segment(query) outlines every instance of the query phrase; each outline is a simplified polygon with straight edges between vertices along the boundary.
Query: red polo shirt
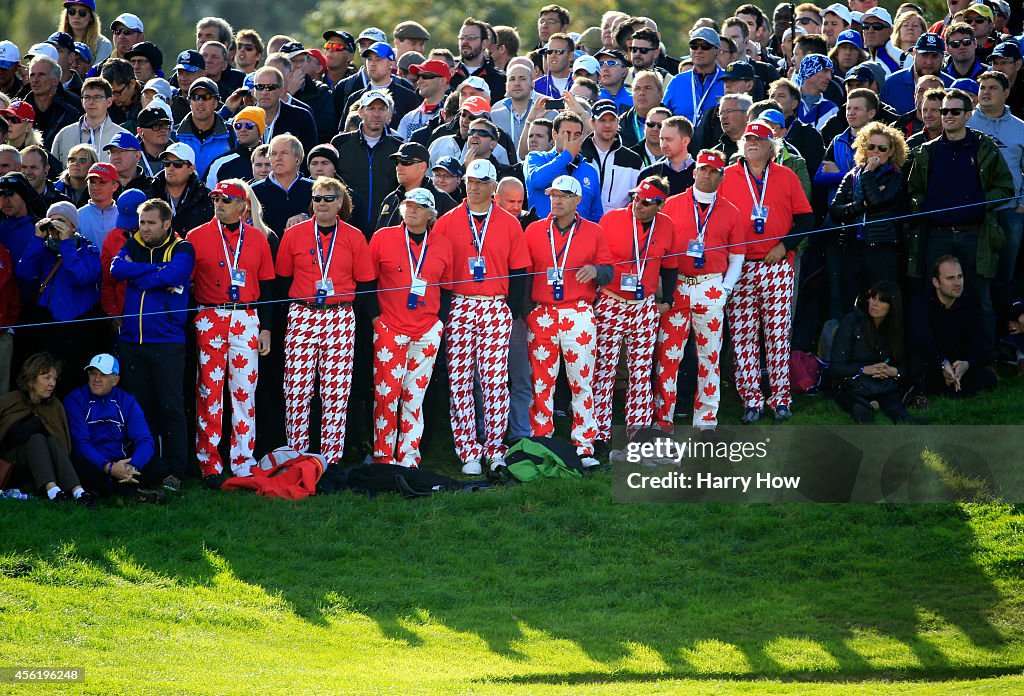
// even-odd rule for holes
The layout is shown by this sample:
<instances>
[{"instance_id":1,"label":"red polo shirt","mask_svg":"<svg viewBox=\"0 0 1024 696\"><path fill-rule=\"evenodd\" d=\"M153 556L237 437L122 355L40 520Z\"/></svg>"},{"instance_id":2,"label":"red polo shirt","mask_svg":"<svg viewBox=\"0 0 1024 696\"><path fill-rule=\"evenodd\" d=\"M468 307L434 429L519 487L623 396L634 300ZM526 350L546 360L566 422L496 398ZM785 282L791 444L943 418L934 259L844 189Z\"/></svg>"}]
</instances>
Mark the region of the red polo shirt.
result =
<instances>
[{"instance_id":1,"label":"red polo shirt","mask_svg":"<svg viewBox=\"0 0 1024 696\"><path fill-rule=\"evenodd\" d=\"M415 311L408 308L413 266L419 259L423 247L410 241L411 253L407 247L404 226L383 227L375 233L369 243L370 260L378 278L378 299L381 311L381 317L389 327L398 333L418 338L428 331L437 321L440 307L440 286L450 287L453 266L451 246L446 237L430 231L423 241L427 247L419 276L427 282L426 293L418 299L422 303Z\"/></svg>"},{"instance_id":2,"label":"red polo shirt","mask_svg":"<svg viewBox=\"0 0 1024 696\"><path fill-rule=\"evenodd\" d=\"M748 176L743 160L726 168L718 195L729 200L738 209L743 226L746 248L743 252L748 260L760 260L791 231L794 216L813 212L797 175L785 166L770 162L765 171L768 177L767 188L764 199L764 205L769 208L764 234L754 234L754 222L750 218L754 203L748 183L760 198L760 189L752 177Z\"/></svg>"},{"instance_id":3,"label":"red polo shirt","mask_svg":"<svg viewBox=\"0 0 1024 696\"><path fill-rule=\"evenodd\" d=\"M610 211L603 216L600 224L605 233L609 251L613 259L614 277L605 289L624 299L631 300L635 298L627 291L620 290L622 274L638 274L637 257L644 258L645 246L647 259L642 279L645 297L653 296L657 291L660 268L677 268L679 259L670 255L677 233L671 217L662 212L657 214L652 225L646 231L634 217L631 206ZM634 244L634 226L636 226L636 241L639 245L639 255Z\"/></svg>"},{"instance_id":4,"label":"red polo shirt","mask_svg":"<svg viewBox=\"0 0 1024 696\"><path fill-rule=\"evenodd\" d=\"M470 260L478 255L468 217L468 205L463 203L447 213L438 220L432 232L446 237L451 245L453 260L453 292L460 295L500 296L508 294L509 270L527 268L530 260L527 252L522 229L517 219L494 203L484 242L482 254L485 260L485 280L475 283L469 266ZM477 217L478 234L483 235L483 222Z\"/></svg>"},{"instance_id":5,"label":"red polo shirt","mask_svg":"<svg viewBox=\"0 0 1024 696\"><path fill-rule=\"evenodd\" d=\"M336 304L353 301L357 282L367 282L375 279L374 269L371 262L368 245L362 233L356 228L338 219L337 231L334 235L333 256L331 250L331 234L323 235L318 232L315 219L310 219L287 229L284 234L277 254L276 267L277 275L294 277L288 294L291 298L315 301L316 285L322 278L317 251L317 235L322 239L322 261L326 266L329 255L331 259L326 275L333 283L335 294L326 298L325 304Z\"/></svg>"},{"instance_id":6,"label":"red polo shirt","mask_svg":"<svg viewBox=\"0 0 1024 696\"><path fill-rule=\"evenodd\" d=\"M743 221L736 207L722 196L718 195L704 234L705 266L698 270L694 265L695 258L686 255L688 244L697 238L697 225L694 214L694 201L691 188L683 193L669 198L663 211L676 222L676 239L673 251L679 264L680 273L689 276L697 276L706 274L723 273L727 270L729 253L744 254L745 242ZM706 208L700 210L701 220L705 219L707 212Z\"/></svg>"},{"instance_id":7,"label":"red polo shirt","mask_svg":"<svg viewBox=\"0 0 1024 696\"><path fill-rule=\"evenodd\" d=\"M553 219L550 215L544 219L533 223L526 228L525 237L530 259L529 270L532 274L532 299L534 303L565 305L574 304L580 301L593 302L596 292L596 282L580 283L575 278L576 270L587 265L608 265L613 263L603 229L599 224L585 220L577 215L577 227L570 245L567 249L568 231L563 235L553 226ZM553 296L553 287L547 283L547 269L555 267L549 235L549 225L554 231L554 240L559 268L565 260L563 300L557 303Z\"/></svg>"},{"instance_id":8,"label":"red polo shirt","mask_svg":"<svg viewBox=\"0 0 1024 696\"><path fill-rule=\"evenodd\" d=\"M219 222L215 219L190 231L186 239L193 245L196 255L195 270L193 276L195 300L200 304L211 305L230 303L229 290L231 283L229 267L229 261L233 261L235 249L242 230L241 226L233 232L224 227L223 238ZM275 268L268 239L257 229L245 224L243 242L239 257L238 268L246 271L246 284L240 288L238 303L250 303L258 301L260 296L259 282L275 279ZM225 236L230 258L225 257Z\"/></svg>"}]
</instances>

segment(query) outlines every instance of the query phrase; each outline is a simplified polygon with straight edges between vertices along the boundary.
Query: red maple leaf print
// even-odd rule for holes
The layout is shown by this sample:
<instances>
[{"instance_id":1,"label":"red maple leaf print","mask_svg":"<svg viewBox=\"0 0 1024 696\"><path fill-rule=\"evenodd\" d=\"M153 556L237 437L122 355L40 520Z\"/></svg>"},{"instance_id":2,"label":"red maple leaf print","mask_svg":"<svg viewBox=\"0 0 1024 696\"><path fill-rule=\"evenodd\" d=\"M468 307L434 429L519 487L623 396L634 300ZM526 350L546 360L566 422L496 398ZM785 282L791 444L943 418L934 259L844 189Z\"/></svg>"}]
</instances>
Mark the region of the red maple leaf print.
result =
<instances>
[{"instance_id":1,"label":"red maple leaf print","mask_svg":"<svg viewBox=\"0 0 1024 696\"><path fill-rule=\"evenodd\" d=\"M703 390L704 394L709 397L714 396L717 392L717 388L715 384L709 383Z\"/></svg>"},{"instance_id":2,"label":"red maple leaf print","mask_svg":"<svg viewBox=\"0 0 1024 696\"><path fill-rule=\"evenodd\" d=\"M242 323L238 322L232 322L230 326L229 331L232 335L239 336L243 335L245 332L245 327Z\"/></svg>"},{"instance_id":3,"label":"red maple leaf print","mask_svg":"<svg viewBox=\"0 0 1024 696\"><path fill-rule=\"evenodd\" d=\"M572 394L578 394L582 391L582 386L577 384L570 381L570 389Z\"/></svg>"},{"instance_id":4,"label":"red maple leaf print","mask_svg":"<svg viewBox=\"0 0 1024 696\"><path fill-rule=\"evenodd\" d=\"M416 379L416 384L421 390L426 389L430 379L429 375L424 374Z\"/></svg>"},{"instance_id":5,"label":"red maple leaf print","mask_svg":"<svg viewBox=\"0 0 1024 696\"><path fill-rule=\"evenodd\" d=\"M256 385L258 381L258 372L254 370L248 374L248 380L252 385Z\"/></svg>"},{"instance_id":6,"label":"red maple leaf print","mask_svg":"<svg viewBox=\"0 0 1024 696\"><path fill-rule=\"evenodd\" d=\"M716 420L716 414L712 412L710 412L705 414L702 418L703 421L706 421L711 422Z\"/></svg>"},{"instance_id":7,"label":"red maple leaf print","mask_svg":"<svg viewBox=\"0 0 1024 696\"><path fill-rule=\"evenodd\" d=\"M574 364L580 356L574 351L570 349L565 352L564 357L566 364Z\"/></svg>"},{"instance_id":8,"label":"red maple leaf print","mask_svg":"<svg viewBox=\"0 0 1024 696\"><path fill-rule=\"evenodd\" d=\"M708 377L709 371L705 364L700 364L698 367L698 374L701 379L704 379Z\"/></svg>"},{"instance_id":9,"label":"red maple leaf print","mask_svg":"<svg viewBox=\"0 0 1024 696\"><path fill-rule=\"evenodd\" d=\"M720 318L716 317L707 323L708 329L713 332L717 333L721 328L721 323Z\"/></svg>"},{"instance_id":10,"label":"red maple leaf print","mask_svg":"<svg viewBox=\"0 0 1024 696\"><path fill-rule=\"evenodd\" d=\"M590 375L590 365L585 365L580 368L579 373L581 378L584 379L588 378Z\"/></svg>"},{"instance_id":11,"label":"red maple leaf print","mask_svg":"<svg viewBox=\"0 0 1024 696\"><path fill-rule=\"evenodd\" d=\"M251 350L258 350L259 346L258 336L253 335L249 340L247 346Z\"/></svg>"},{"instance_id":12,"label":"red maple leaf print","mask_svg":"<svg viewBox=\"0 0 1024 696\"><path fill-rule=\"evenodd\" d=\"M715 300L719 299L722 295L722 291L716 287L712 287L707 289L705 294L708 299Z\"/></svg>"},{"instance_id":13,"label":"red maple leaf print","mask_svg":"<svg viewBox=\"0 0 1024 696\"><path fill-rule=\"evenodd\" d=\"M239 386L232 394L237 401L244 401L247 395L247 391Z\"/></svg>"},{"instance_id":14,"label":"red maple leaf print","mask_svg":"<svg viewBox=\"0 0 1024 696\"><path fill-rule=\"evenodd\" d=\"M413 421L403 420L400 424L400 429L403 434L407 434L411 432L413 428Z\"/></svg>"},{"instance_id":15,"label":"red maple leaf print","mask_svg":"<svg viewBox=\"0 0 1024 696\"><path fill-rule=\"evenodd\" d=\"M589 428L583 432L583 438L587 440L593 440L597 435L597 430L593 428Z\"/></svg>"},{"instance_id":16,"label":"red maple leaf print","mask_svg":"<svg viewBox=\"0 0 1024 696\"><path fill-rule=\"evenodd\" d=\"M701 410L704 406L703 402L698 399L700 398L695 398L694 405L694 410L697 411Z\"/></svg>"},{"instance_id":17,"label":"red maple leaf print","mask_svg":"<svg viewBox=\"0 0 1024 696\"><path fill-rule=\"evenodd\" d=\"M437 353L437 348L432 344L428 344L423 350L423 357L428 358L432 357Z\"/></svg>"},{"instance_id":18,"label":"red maple leaf print","mask_svg":"<svg viewBox=\"0 0 1024 696\"><path fill-rule=\"evenodd\" d=\"M707 345L708 338L702 334L696 333L695 339L698 345L702 347Z\"/></svg>"},{"instance_id":19,"label":"red maple leaf print","mask_svg":"<svg viewBox=\"0 0 1024 696\"><path fill-rule=\"evenodd\" d=\"M584 400L583 404L584 408L589 410L593 408L593 401L592 397L588 397Z\"/></svg>"},{"instance_id":20,"label":"red maple leaf print","mask_svg":"<svg viewBox=\"0 0 1024 696\"><path fill-rule=\"evenodd\" d=\"M246 435L250 431L250 427L246 421L239 421L235 427L235 432L241 435Z\"/></svg>"},{"instance_id":21,"label":"red maple leaf print","mask_svg":"<svg viewBox=\"0 0 1024 696\"><path fill-rule=\"evenodd\" d=\"M407 403L413 400L413 396L412 392L407 390L403 390L402 395L402 402Z\"/></svg>"},{"instance_id":22,"label":"red maple leaf print","mask_svg":"<svg viewBox=\"0 0 1024 696\"><path fill-rule=\"evenodd\" d=\"M581 346L586 346L590 344L593 338L589 333L584 331L579 336L577 339L578 344Z\"/></svg>"},{"instance_id":23,"label":"red maple leaf print","mask_svg":"<svg viewBox=\"0 0 1024 696\"><path fill-rule=\"evenodd\" d=\"M240 370L244 368L248 365L248 359L244 355L240 354L236 354L232 359L231 363L233 368Z\"/></svg>"},{"instance_id":24,"label":"red maple leaf print","mask_svg":"<svg viewBox=\"0 0 1024 696\"><path fill-rule=\"evenodd\" d=\"M708 356L709 362L716 365L716 374L717 372L717 365L719 357L718 351L712 351Z\"/></svg>"},{"instance_id":25,"label":"red maple leaf print","mask_svg":"<svg viewBox=\"0 0 1024 696\"><path fill-rule=\"evenodd\" d=\"M707 307L699 303L692 305L691 312L695 314L705 314L707 311Z\"/></svg>"}]
</instances>

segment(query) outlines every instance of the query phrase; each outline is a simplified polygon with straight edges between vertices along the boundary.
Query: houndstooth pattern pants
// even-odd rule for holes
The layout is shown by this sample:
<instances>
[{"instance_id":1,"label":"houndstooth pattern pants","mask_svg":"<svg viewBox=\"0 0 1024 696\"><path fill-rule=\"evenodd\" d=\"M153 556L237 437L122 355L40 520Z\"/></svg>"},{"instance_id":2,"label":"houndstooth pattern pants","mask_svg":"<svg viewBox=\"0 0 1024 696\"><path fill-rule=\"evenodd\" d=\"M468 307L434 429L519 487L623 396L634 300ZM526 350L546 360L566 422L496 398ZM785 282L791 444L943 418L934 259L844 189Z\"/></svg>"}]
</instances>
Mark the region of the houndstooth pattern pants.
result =
<instances>
[{"instance_id":1,"label":"houndstooth pattern pants","mask_svg":"<svg viewBox=\"0 0 1024 696\"><path fill-rule=\"evenodd\" d=\"M445 331L446 335L453 435L456 452L461 461L479 460L486 456L490 458L504 457L506 450L503 441L509 417L508 358L512 321L511 312L503 299L486 299L455 296L452 300L451 310ZM475 403L473 392L474 373L478 374L482 392L484 420L483 444L478 443Z\"/></svg>"},{"instance_id":2,"label":"houndstooth pattern pants","mask_svg":"<svg viewBox=\"0 0 1024 696\"><path fill-rule=\"evenodd\" d=\"M652 403L651 374L658 320L655 298L652 294L640 302L628 303L600 294L595 304L595 314L598 334L594 381L595 417L598 432L597 439L607 443L611 440L613 395L615 378L622 344L626 344L628 372L628 382L625 409L625 422L628 437L652 423Z\"/></svg>"},{"instance_id":3,"label":"houndstooth pattern pants","mask_svg":"<svg viewBox=\"0 0 1024 696\"><path fill-rule=\"evenodd\" d=\"M770 265L758 262L746 262L727 308L735 358L737 388L745 408L762 408L765 402L760 385L760 351L759 332L764 332L766 361L771 389L770 407L789 406L791 402L789 372L792 297L794 290L794 274L791 262L787 258L778 263Z\"/></svg>"},{"instance_id":4,"label":"houndstooth pattern pants","mask_svg":"<svg viewBox=\"0 0 1024 696\"><path fill-rule=\"evenodd\" d=\"M570 387L573 416L571 438L579 454L590 456L593 452L593 441L598 434L594 418L594 402L592 384L595 360L596 329L593 308L584 301L570 306L539 305L527 316L528 342L531 371L534 382L534 396L530 411L533 436L550 436L554 430L553 415L553 396L561 359L564 358Z\"/></svg>"},{"instance_id":5,"label":"houndstooth pattern pants","mask_svg":"<svg viewBox=\"0 0 1024 696\"><path fill-rule=\"evenodd\" d=\"M694 401L693 427L712 428L716 426L720 400L720 357L723 340L724 314L727 297L719 274L697 285L689 285L679 282L672 308L661 317L656 352L654 418L658 427L668 432L672 431L674 414L677 398L677 382L680 364L691 332L696 343L697 361L697 390Z\"/></svg>"},{"instance_id":6,"label":"houndstooth pattern pants","mask_svg":"<svg viewBox=\"0 0 1024 696\"><path fill-rule=\"evenodd\" d=\"M319 376L319 388L322 404L321 433L321 453L329 464L338 462L343 457L347 409L352 380L355 324L354 314L351 306L319 310L296 303L289 309L287 331L285 339L285 367L284 384L286 415L286 434L289 446L299 452L306 452L309 447L309 416L315 381Z\"/></svg>"},{"instance_id":7,"label":"houndstooth pattern pants","mask_svg":"<svg viewBox=\"0 0 1024 696\"><path fill-rule=\"evenodd\" d=\"M419 447L423 432L422 404L440 345L442 326L440 320L419 339L393 331L380 319L376 322L374 336L374 373L375 395L373 415L374 419L374 462L384 464L396 464L412 468L418 467L420 460Z\"/></svg>"},{"instance_id":8,"label":"houndstooth pattern pants","mask_svg":"<svg viewBox=\"0 0 1024 696\"><path fill-rule=\"evenodd\" d=\"M230 447L230 467L235 476L248 476L255 462L253 455L255 438L255 394L258 377L258 339L260 328L255 310L205 308L198 312L194 323L197 339L198 358L196 446L198 459L203 477L221 473L224 467L217 448L222 439L223 398L225 379L227 379L231 402L232 428Z\"/></svg>"}]
</instances>

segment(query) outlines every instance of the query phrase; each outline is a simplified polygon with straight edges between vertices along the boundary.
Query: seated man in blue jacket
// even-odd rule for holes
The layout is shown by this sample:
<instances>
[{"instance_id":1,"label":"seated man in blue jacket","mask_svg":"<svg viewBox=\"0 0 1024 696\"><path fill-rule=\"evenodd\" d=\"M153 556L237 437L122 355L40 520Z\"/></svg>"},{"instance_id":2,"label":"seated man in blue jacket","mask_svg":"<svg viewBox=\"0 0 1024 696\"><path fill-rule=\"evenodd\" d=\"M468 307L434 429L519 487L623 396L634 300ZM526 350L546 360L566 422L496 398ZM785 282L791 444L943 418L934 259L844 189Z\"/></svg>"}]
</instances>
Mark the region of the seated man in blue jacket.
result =
<instances>
[{"instance_id":1,"label":"seated man in blue jacket","mask_svg":"<svg viewBox=\"0 0 1024 696\"><path fill-rule=\"evenodd\" d=\"M160 480L157 464L153 462L154 443L140 406L132 396L116 386L119 380L119 363L112 355L104 353L93 357L86 369L88 376L88 384L73 391L64 401L72 443L72 461L83 484L101 495L113 493L134 498L138 502L159 503L164 500L164 491L150 487Z\"/></svg>"}]
</instances>

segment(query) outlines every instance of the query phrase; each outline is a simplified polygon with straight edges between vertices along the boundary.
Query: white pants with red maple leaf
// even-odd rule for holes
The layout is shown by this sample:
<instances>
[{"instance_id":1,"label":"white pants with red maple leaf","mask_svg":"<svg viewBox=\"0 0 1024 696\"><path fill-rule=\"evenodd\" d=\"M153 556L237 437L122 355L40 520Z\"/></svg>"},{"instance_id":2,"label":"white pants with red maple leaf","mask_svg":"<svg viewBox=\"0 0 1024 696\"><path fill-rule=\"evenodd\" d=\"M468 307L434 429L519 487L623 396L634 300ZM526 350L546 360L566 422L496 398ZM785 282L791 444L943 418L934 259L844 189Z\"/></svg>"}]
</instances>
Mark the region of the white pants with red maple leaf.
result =
<instances>
[{"instance_id":1,"label":"white pants with red maple leaf","mask_svg":"<svg viewBox=\"0 0 1024 696\"><path fill-rule=\"evenodd\" d=\"M233 310L206 308L199 311L195 320L198 355L196 448L198 459L203 477L223 472L223 464L217 448L222 436L224 385L227 378L231 402L232 428L230 447L231 470L235 476L248 476L256 463L253 456L255 437L255 394L258 376L258 339L260 328L255 309L237 309Z\"/></svg>"},{"instance_id":2,"label":"white pants with red maple leaf","mask_svg":"<svg viewBox=\"0 0 1024 696\"><path fill-rule=\"evenodd\" d=\"M595 358L595 342L596 328L593 308L584 301L575 304L558 307L547 304L537 306L527 317L529 359L534 383L534 398L529 411L533 436L550 436L553 432L553 395L561 361L564 357L570 389L573 418L571 437L579 455L593 454L593 440L597 437L592 386Z\"/></svg>"},{"instance_id":3,"label":"white pants with red maple leaf","mask_svg":"<svg viewBox=\"0 0 1024 696\"><path fill-rule=\"evenodd\" d=\"M309 414L315 379L319 376L319 389L322 402L321 433L321 453L328 463L335 463L343 457L347 409L352 379L355 325L354 313L351 306L319 310L296 303L289 309L287 330L285 340L285 370L284 379L286 434L289 447L301 453L309 449Z\"/></svg>"},{"instance_id":4,"label":"white pants with red maple leaf","mask_svg":"<svg viewBox=\"0 0 1024 696\"><path fill-rule=\"evenodd\" d=\"M422 404L439 348L443 326L440 320L421 337L416 338L396 332L379 319L375 324L374 343L374 381L375 387L373 460L381 464L396 464L412 468L418 467L420 460L419 446L423 432Z\"/></svg>"},{"instance_id":5,"label":"white pants with red maple leaf","mask_svg":"<svg viewBox=\"0 0 1024 696\"><path fill-rule=\"evenodd\" d=\"M454 442L457 455L461 461L480 460L485 455L489 458L504 457L507 449L503 443L509 416L508 359L512 320L511 313L503 298L486 299L456 296L452 300L450 316L445 328L451 404L451 416ZM483 445L478 440L475 402L473 394L474 373L478 374L482 395L484 418Z\"/></svg>"},{"instance_id":6,"label":"white pants with red maple leaf","mask_svg":"<svg viewBox=\"0 0 1024 696\"><path fill-rule=\"evenodd\" d=\"M734 351L737 389L745 408L762 408L765 402L761 389L760 350L759 334L764 330L766 362L771 390L769 407L790 406L791 400L789 374L792 299L794 288L794 271L790 260L785 258L778 263L769 265L761 262L746 262L727 308Z\"/></svg>"},{"instance_id":7,"label":"white pants with red maple leaf","mask_svg":"<svg viewBox=\"0 0 1024 696\"><path fill-rule=\"evenodd\" d=\"M693 426L697 428L712 428L716 426L720 400L720 354L723 341L724 312L727 298L723 287L721 274L716 274L697 285L687 285L680 279L671 309L660 318L655 363L654 421L660 429L671 432L677 397L677 379L686 344L692 331L695 340L698 364L697 387L694 404Z\"/></svg>"},{"instance_id":8,"label":"white pants with red maple leaf","mask_svg":"<svg viewBox=\"0 0 1024 696\"><path fill-rule=\"evenodd\" d=\"M627 437L631 437L640 429L652 425L652 401L651 374L658 320L655 298L652 294L642 301L626 302L601 294L594 305L598 335L594 377L595 417L598 432L597 439L607 443L611 440L613 392L622 343L626 345L628 376L625 416Z\"/></svg>"}]
</instances>

